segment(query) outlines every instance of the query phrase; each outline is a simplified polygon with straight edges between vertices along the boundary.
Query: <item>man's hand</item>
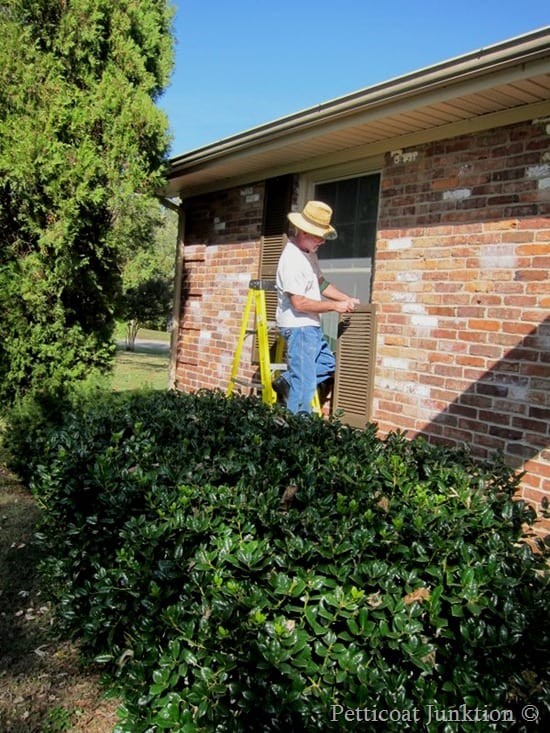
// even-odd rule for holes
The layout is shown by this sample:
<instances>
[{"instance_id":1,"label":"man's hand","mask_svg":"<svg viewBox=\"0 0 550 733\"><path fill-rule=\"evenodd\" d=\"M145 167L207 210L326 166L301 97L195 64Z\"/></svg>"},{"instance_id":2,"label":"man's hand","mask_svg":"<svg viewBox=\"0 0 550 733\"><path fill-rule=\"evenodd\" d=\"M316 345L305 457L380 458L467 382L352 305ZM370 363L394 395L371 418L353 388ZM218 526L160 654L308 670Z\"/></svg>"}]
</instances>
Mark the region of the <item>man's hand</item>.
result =
<instances>
[{"instance_id":1,"label":"man's hand","mask_svg":"<svg viewBox=\"0 0 550 733\"><path fill-rule=\"evenodd\" d=\"M336 312L344 314L345 313L350 313L354 311L357 305L361 304L358 298L346 298L345 300L341 300L333 301L333 307Z\"/></svg>"}]
</instances>

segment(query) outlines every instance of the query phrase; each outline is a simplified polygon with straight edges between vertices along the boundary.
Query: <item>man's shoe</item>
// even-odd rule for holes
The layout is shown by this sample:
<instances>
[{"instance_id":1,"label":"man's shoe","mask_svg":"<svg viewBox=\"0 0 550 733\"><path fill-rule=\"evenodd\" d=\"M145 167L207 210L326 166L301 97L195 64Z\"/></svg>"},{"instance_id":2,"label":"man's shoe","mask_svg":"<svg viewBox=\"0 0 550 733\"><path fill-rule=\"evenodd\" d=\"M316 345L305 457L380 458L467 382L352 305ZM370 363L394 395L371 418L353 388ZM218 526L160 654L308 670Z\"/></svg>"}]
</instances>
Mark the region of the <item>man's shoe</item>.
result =
<instances>
[{"instance_id":1,"label":"man's shoe","mask_svg":"<svg viewBox=\"0 0 550 733\"><path fill-rule=\"evenodd\" d=\"M286 405L288 398L289 394L290 386L287 380L281 375L276 378L272 383L272 386L277 396L277 401L281 403Z\"/></svg>"},{"instance_id":2,"label":"man's shoe","mask_svg":"<svg viewBox=\"0 0 550 733\"><path fill-rule=\"evenodd\" d=\"M318 389L319 399L321 406L326 402L331 395L334 383L334 378L330 376L327 380L319 384L318 385Z\"/></svg>"}]
</instances>

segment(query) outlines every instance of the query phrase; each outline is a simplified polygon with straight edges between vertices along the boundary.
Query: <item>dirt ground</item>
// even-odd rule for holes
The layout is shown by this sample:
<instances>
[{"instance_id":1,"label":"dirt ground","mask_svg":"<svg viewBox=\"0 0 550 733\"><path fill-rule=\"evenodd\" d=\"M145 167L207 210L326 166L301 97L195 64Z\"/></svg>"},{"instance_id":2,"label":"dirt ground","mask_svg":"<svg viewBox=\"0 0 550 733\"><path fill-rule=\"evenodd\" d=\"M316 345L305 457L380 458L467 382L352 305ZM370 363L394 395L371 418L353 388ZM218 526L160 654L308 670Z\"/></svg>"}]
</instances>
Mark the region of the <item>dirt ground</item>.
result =
<instances>
[{"instance_id":1,"label":"dirt ground","mask_svg":"<svg viewBox=\"0 0 550 733\"><path fill-rule=\"evenodd\" d=\"M0 733L111 733L118 719L117 713L118 701L107 699L100 683L98 671L83 667L76 645L60 639L56 632L52 611L43 591L36 569L39 554L33 537L39 512L29 492L0 463Z\"/></svg>"}]
</instances>

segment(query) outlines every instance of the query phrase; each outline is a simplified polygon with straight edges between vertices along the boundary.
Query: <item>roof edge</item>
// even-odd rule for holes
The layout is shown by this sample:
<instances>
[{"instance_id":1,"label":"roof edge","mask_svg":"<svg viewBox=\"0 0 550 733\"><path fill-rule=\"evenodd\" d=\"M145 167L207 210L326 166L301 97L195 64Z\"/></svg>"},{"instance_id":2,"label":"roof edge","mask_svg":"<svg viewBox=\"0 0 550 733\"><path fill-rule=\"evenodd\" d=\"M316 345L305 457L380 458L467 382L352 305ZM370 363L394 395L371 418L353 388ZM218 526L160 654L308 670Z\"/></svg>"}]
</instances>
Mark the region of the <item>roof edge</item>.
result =
<instances>
[{"instance_id":1,"label":"roof edge","mask_svg":"<svg viewBox=\"0 0 550 733\"><path fill-rule=\"evenodd\" d=\"M444 84L455 83L471 76L480 76L508 66L529 61L550 49L550 25L528 33L388 80L277 119L171 158L169 178L180 175L185 169L231 155L271 139L282 136L290 132L294 133L301 127L319 124L356 112L363 108L408 95Z\"/></svg>"}]
</instances>

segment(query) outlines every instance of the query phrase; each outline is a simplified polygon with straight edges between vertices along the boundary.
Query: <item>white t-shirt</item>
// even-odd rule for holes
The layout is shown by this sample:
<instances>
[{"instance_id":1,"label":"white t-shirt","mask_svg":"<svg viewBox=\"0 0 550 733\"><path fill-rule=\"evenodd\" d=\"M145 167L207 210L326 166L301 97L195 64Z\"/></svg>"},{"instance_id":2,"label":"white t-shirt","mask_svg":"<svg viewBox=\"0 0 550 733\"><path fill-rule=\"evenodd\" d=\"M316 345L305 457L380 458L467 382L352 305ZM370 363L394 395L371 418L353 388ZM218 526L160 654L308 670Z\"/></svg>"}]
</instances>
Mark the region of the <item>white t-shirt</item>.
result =
<instances>
[{"instance_id":1,"label":"white t-shirt","mask_svg":"<svg viewBox=\"0 0 550 733\"><path fill-rule=\"evenodd\" d=\"M321 301L319 279L322 275L316 254L303 252L290 240L284 248L279 260L276 277L278 303L277 304L277 323L280 328L290 328L304 326L320 326L320 315L300 312L293 309L288 295L301 295L313 300Z\"/></svg>"}]
</instances>

